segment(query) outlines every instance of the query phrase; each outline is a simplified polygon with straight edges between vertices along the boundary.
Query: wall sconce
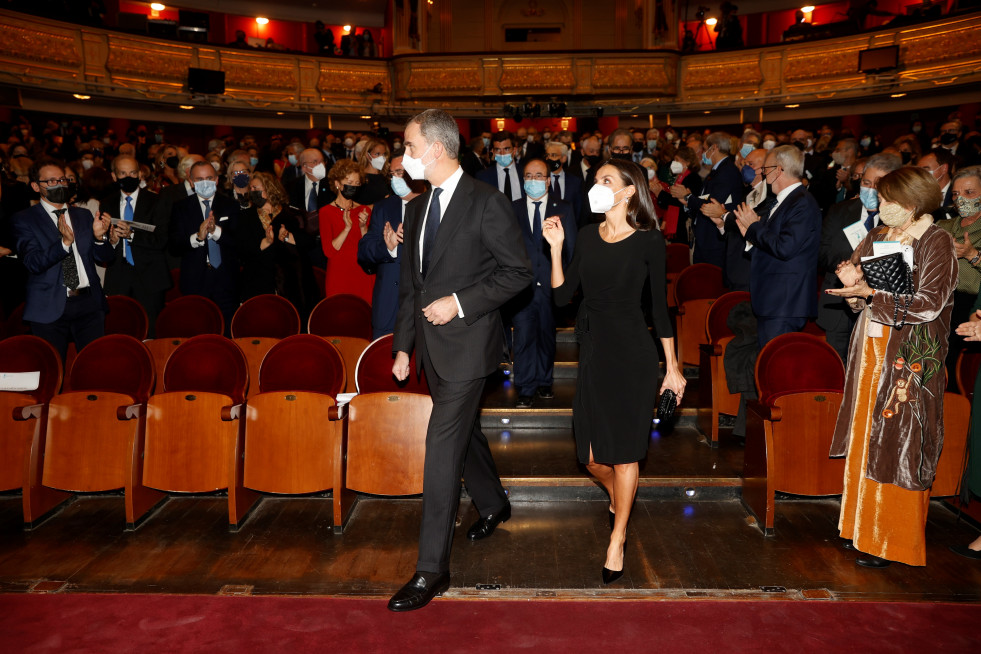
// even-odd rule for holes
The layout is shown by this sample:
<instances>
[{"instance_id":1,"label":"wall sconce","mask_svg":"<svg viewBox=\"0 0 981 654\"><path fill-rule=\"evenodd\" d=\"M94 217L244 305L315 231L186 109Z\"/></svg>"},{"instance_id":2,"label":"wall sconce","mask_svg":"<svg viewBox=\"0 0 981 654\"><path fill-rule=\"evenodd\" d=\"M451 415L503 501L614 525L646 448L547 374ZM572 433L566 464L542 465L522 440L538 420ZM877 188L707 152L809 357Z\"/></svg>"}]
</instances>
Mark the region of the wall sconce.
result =
<instances>
[{"instance_id":1,"label":"wall sconce","mask_svg":"<svg viewBox=\"0 0 981 654\"><path fill-rule=\"evenodd\" d=\"M562 131L563 130L568 130L570 122L570 118L566 117L563 117L560 122Z\"/></svg>"},{"instance_id":2,"label":"wall sconce","mask_svg":"<svg viewBox=\"0 0 981 654\"><path fill-rule=\"evenodd\" d=\"M707 19L706 18L705 24L710 27L714 27L717 23L718 21L716 18L712 17Z\"/></svg>"},{"instance_id":3,"label":"wall sconce","mask_svg":"<svg viewBox=\"0 0 981 654\"><path fill-rule=\"evenodd\" d=\"M265 17L256 17L255 22L259 25L265 25L269 23L269 19Z\"/></svg>"},{"instance_id":4,"label":"wall sconce","mask_svg":"<svg viewBox=\"0 0 981 654\"><path fill-rule=\"evenodd\" d=\"M351 25L344 25L343 28L344 33L346 34L350 34L352 27L351 29Z\"/></svg>"},{"instance_id":5,"label":"wall sconce","mask_svg":"<svg viewBox=\"0 0 981 654\"><path fill-rule=\"evenodd\" d=\"M157 12L164 11L166 8L165 4L153 2L155 3L150 3L150 8L155 12Z\"/></svg>"},{"instance_id":6,"label":"wall sconce","mask_svg":"<svg viewBox=\"0 0 981 654\"><path fill-rule=\"evenodd\" d=\"M495 121L497 129L497 131L501 131L504 129L505 125L505 119L503 118L496 118Z\"/></svg>"},{"instance_id":7,"label":"wall sconce","mask_svg":"<svg viewBox=\"0 0 981 654\"><path fill-rule=\"evenodd\" d=\"M812 14L815 8L814 6L807 6L801 7L801 11L804 15L803 22L808 23L812 23Z\"/></svg>"}]
</instances>

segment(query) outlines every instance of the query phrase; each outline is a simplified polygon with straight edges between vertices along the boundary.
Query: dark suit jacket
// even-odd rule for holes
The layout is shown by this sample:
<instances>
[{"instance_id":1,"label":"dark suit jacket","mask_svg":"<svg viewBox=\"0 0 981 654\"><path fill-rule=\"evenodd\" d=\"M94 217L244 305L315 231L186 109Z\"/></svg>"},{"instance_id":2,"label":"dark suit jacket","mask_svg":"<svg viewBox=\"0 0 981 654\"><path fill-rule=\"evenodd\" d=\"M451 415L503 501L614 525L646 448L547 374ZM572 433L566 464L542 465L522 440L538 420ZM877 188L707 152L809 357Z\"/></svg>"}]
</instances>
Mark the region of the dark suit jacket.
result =
<instances>
[{"instance_id":1,"label":"dark suit jacket","mask_svg":"<svg viewBox=\"0 0 981 654\"><path fill-rule=\"evenodd\" d=\"M63 281L62 262L69 255L63 247L61 235L41 203L12 216L12 229L18 255L28 272L24 320L41 323L50 323L62 317L67 300L66 288ZM96 302L101 302L104 311L108 309L94 262L109 263L115 254L109 244L96 245L92 226L94 218L88 210L71 207L68 213L74 235L74 244L80 256Z\"/></svg>"},{"instance_id":2,"label":"dark suit jacket","mask_svg":"<svg viewBox=\"0 0 981 654\"><path fill-rule=\"evenodd\" d=\"M854 322L855 316L843 298L823 293L826 289L843 287L835 272L840 261L849 260L854 250L842 230L861 219L863 206L858 198L838 203L831 207L823 223L818 263L819 273L823 274L822 293L818 302L818 325L828 331L849 326Z\"/></svg>"},{"instance_id":3,"label":"dark suit jacket","mask_svg":"<svg viewBox=\"0 0 981 654\"><path fill-rule=\"evenodd\" d=\"M396 232L402 221L402 199L395 194L373 205L368 232L359 240L357 258L359 263L366 272L373 271L376 276L372 294L372 319L373 335L377 337L394 331L399 302L400 261L404 245L400 244L396 249L396 257L392 258L384 241L384 224L389 224Z\"/></svg>"},{"instance_id":4,"label":"dark suit jacket","mask_svg":"<svg viewBox=\"0 0 981 654\"><path fill-rule=\"evenodd\" d=\"M166 250L169 240L169 216L162 211L158 195L146 189L140 189L134 209L134 221L151 224L157 228L151 233L133 229L134 237L128 246L132 248L133 266L129 265L124 258L121 243L114 248L116 255L114 260L107 268L105 280L105 292L110 295L124 293L130 286L130 275L135 275L136 281L139 285L149 291L164 291L170 288L172 284L166 259ZM107 213L115 218L121 218L120 211L122 192L117 192L102 200L100 204L100 212Z\"/></svg>"},{"instance_id":5,"label":"dark suit jacket","mask_svg":"<svg viewBox=\"0 0 981 654\"><path fill-rule=\"evenodd\" d=\"M449 381L464 381L483 378L495 370L501 358L503 327L499 308L531 282L532 274L520 233L515 227L510 204L497 189L463 174L446 209L437 233L427 276L422 278L419 242L431 191L413 200L406 208L398 317L394 336L393 351L416 352L417 366L429 355L436 374ZM439 327L429 323L422 314L422 308L434 301L456 293L465 315Z\"/></svg>"},{"instance_id":6,"label":"dark suit jacket","mask_svg":"<svg viewBox=\"0 0 981 654\"><path fill-rule=\"evenodd\" d=\"M692 194L688 200L688 214L693 223L694 240L693 263L709 263L723 268L725 257L725 240L712 221L702 214L700 209L708 200L701 199L705 194L723 204L728 212L743 201L744 187L740 172L733 160L733 156L724 158L707 176L700 195Z\"/></svg>"},{"instance_id":7,"label":"dark suit jacket","mask_svg":"<svg viewBox=\"0 0 981 654\"><path fill-rule=\"evenodd\" d=\"M181 255L180 272L180 288L183 294L207 294L206 277L208 259L208 244L193 248L190 242L191 236L197 233L205 217L197 195L192 195L174 206L173 211L173 226L170 239L172 249ZM238 270L238 259L235 247L235 234L240 208L236 202L217 194L212 199L212 209L216 224L222 228L221 238L217 242L221 250L222 265L217 269L216 282L232 293L237 285Z\"/></svg>"},{"instance_id":8,"label":"dark suit jacket","mask_svg":"<svg viewBox=\"0 0 981 654\"><path fill-rule=\"evenodd\" d=\"M512 202L513 211L523 237L525 247L531 262L533 277L533 284L537 282L551 296L551 258L549 245L543 240L536 246L531 227L527 199L523 199ZM543 219L559 215L565 234L565 240L562 253L563 269L571 262L577 233L576 220L570 203L560 200L549 194L541 207Z\"/></svg>"},{"instance_id":9,"label":"dark suit jacket","mask_svg":"<svg viewBox=\"0 0 981 654\"><path fill-rule=\"evenodd\" d=\"M233 235L235 249L241 269L239 279L239 293L242 301L261 294L280 294L290 300L302 317L314 307L316 288L310 263L306 253L311 247L311 238L301 231L296 212L288 207L284 207L272 222L273 233L276 237L271 246L261 249L261 243L266 235L256 208L252 207L241 212ZM281 242L278 236L281 225L294 236L295 244Z\"/></svg>"},{"instance_id":10,"label":"dark suit jacket","mask_svg":"<svg viewBox=\"0 0 981 654\"><path fill-rule=\"evenodd\" d=\"M304 193L305 187L305 174L293 180L294 181L286 189L289 196L289 206L305 214L307 210L307 198ZM335 199L336 195L330 188L326 177L319 182L318 193L318 209L329 204Z\"/></svg>"},{"instance_id":11,"label":"dark suit jacket","mask_svg":"<svg viewBox=\"0 0 981 654\"><path fill-rule=\"evenodd\" d=\"M503 194L504 189L498 187L498 183L497 164L495 163L490 166L477 172L475 178L497 189ZM511 166L515 168L517 174L519 190L523 199L525 194L523 186L523 165L513 162ZM506 198L508 202L512 202L512 198ZM512 178L512 185L515 183Z\"/></svg>"},{"instance_id":12,"label":"dark suit jacket","mask_svg":"<svg viewBox=\"0 0 981 654\"><path fill-rule=\"evenodd\" d=\"M822 222L820 209L814 197L802 186L794 189L769 217L766 222L758 221L748 228L745 239L754 245L751 268L751 298L754 311L758 317L808 317L816 315L817 295L816 277Z\"/></svg>"},{"instance_id":13,"label":"dark suit jacket","mask_svg":"<svg viewBox=\"0 0 981 654\"><path fill-rule=\"evenodd\" d=\"M583 203L582 178L566 171L564 175L563 182L562 195L558 194L554 186L554 178L552 174L549 175L550 180L550 196L554 196L556 200L561 200L570 203L572 207L573 215L578 223L579 218L582 212Z\"/></svg>"}]
</instances>

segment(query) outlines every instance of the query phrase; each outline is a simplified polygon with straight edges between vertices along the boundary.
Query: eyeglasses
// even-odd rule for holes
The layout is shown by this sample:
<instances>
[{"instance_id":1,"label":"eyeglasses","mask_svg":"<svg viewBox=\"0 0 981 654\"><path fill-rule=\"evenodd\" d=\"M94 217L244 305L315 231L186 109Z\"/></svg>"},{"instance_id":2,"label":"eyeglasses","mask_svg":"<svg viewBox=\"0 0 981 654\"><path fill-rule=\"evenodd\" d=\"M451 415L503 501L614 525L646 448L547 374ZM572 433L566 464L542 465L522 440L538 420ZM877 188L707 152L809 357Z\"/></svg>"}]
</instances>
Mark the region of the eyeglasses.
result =
<instances>
[{"instance_id":1,"label":"eyeglasses","mask_svg":"<svg viewBox=\"0 0 981 654\"><path fill-rule=\"evenodd\" d=\"M524 177L525 180L531 180L542 181L548 179L548 175L544 175L540 173L534 174L525 174Z\"/></svg>"},{"instance_id":2,"label":"eyeglasses","mask_svg":"<svg viewBox=\"0 0 981 654\"><path fill-rule=\"evenodd\" d=\"M37 181L46 186L59 185L63 185L68 183L69 181L67 177L63 177L59 178L51 178Z\"/></svg>"},{"instance_id":3,"label":"eyeglasses","mask_svg":"<svg viewBox=\"0 0 981 654\"><path fill-rule=\"evenodd\" d=\"M611 152L617 154L628 154L632 152L631 147L627 146L620 147L611 147Z\"/></svg>"},{"instance_id":4,"label":"eyeglasses","mask_svg":"<svg viewBox=\"0 0 981 654\"><path fill-rule=\"evenodd\" d=\"M400 178L404 176L404 169L400 169L398 170L390 170L388 177L390 179L394 177L398 177Z\"/></svg>"},{"instance_id":5,"label":"eyeglasses","mask_svg":"<svg viewBox=\"0 0 981 654\"><path fill-rule=\"evenodd\" d=\"M760 168L761 173L764 177L768 176L770 171L780 168L780 165L766 166L765 165Z\"/></svg>"}]
</instances>

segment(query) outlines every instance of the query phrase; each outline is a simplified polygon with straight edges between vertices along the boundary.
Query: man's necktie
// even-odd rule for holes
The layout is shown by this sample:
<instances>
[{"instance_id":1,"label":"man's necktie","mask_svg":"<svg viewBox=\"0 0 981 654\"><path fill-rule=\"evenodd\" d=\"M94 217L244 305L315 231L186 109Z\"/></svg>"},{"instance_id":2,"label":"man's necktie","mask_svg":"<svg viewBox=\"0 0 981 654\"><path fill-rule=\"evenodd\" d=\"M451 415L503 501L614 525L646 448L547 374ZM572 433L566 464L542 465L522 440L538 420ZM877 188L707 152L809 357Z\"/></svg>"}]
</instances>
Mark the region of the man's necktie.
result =
<instances>
[{"instance_id":1,"label":"man's necktie","mask_svg":"<svg viewBox=\"0 0 981 654\"><path fill-rule=\"evenodd\" d=\"M220 247L218 243L206 235L206 239L208 251L208 260L211 266L216 269L220 266L222 261ZM205 208L205 218L211 213L211 200L204 200Z\"/></svg>"},{"instance_id":2,"label":"man's necktie","mask_svg":"<svg viewBox=\"0 0 981 654\"><path fill-rule=\"evenodd\" d=\"M318 201L317 203L318 194L317 190L318 184L317 182L312 182L310 194L308 200L308 206L307 208L308 212L318 211Z\"/></svg>"},{"instance_id":3,"label":"man's necktie","mask_svg":"<svg viewBox=\"0 0 981 654\"><path fill-rule=\"evenodd\" d=\"M424 278L427 276L430 262L440 222L440 207L439 196L443 189L438 187L434 187L431 201L426 220L423 241L422 266L422 274Z\"/></svg>"},{"instance_id":4,"label":"man's necktie","mask_svg":"<svg viewBox=\"0 0 981 654\"><path fill-rule=\"evenodd\" d=\"M504 183L504 193L509 201L513 200L512 195L512 189L509 171L508 167L503 168L505 178Z\"/></svg>"},{"instance_id":5,"label":"man's necktie","mask_svg":"<svg viewBox=\"0 0 981 654\"><path fill-rule=\"evenodd\" d=\"M868 211L868 214L864 224L868 233L874 228L875 222L875 217L879 211Z\"/></svg>"},{"instance_id":6,"label":"man's necktie","mask_svg":"<svg viewBox=\"0 0 981 654\"><path fill-rule=\"evenodd\" d=\"M77 289L80 283L77 265L74 255L74 243L69 246L68 255L62 262L62 274L64 283L67 288L71 290ZM66 213L66 208L53 210L55 214L59 219Z\"/></svg>"},{"instance_id":7,"label":"man's necktie","mask_svg":"<svg viewBox=\"0 0 981 654\"><path fill-rule=\"evenodd\" d=\"M758 205L755 207L754 211L759 217L761 222L766 222L770 215L774 207L777 203L777 197L771 195L765 199Z\"/></svg>"},{"instance_id":8,"label":"man's necktie","mask_svg":"<svg viewBox=\"0 0 981 654\"><path fill-rule=\"evenodd\" d=\"M132 196L125 196L126 206L124 210L124 220L128 222L132 222L134 218L134 209L132 205ZM128 243L127 239L121 239L125 261L130 265L135 265L132 254L132 250Z\"/></svg>"},{"instance_id":9,"label":"man's necktie","mask_svg":"<svg viewBox=\"0 0 981 654\"><path fill-rule=\"evenodd\" d=\"M554 181L553 186L554 190L560 199L564 199L564 197L560 182L560 176L557 174L553 176Z\"/></svg>"},{"instance_id":10,"label":"man's necktie","mask_svg":"<svg viewBox=\"0 0 981 654\"><path fill-rule=\"evenodd\" d=\"M540 207L541 201L532 202L535 206L532 224L532 229L533 239L537 247L540 246L543 238L542 234L541 215Z\"/></svg>"}]
</instances>

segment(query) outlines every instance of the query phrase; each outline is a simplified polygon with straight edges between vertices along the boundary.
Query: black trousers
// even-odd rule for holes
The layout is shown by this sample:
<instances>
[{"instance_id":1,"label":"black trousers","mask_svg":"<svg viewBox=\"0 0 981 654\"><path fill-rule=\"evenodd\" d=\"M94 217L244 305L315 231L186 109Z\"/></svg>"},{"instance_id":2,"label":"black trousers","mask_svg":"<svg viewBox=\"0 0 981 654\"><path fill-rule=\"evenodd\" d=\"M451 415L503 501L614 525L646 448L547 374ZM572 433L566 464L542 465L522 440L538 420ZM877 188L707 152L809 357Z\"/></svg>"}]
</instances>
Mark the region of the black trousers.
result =
<instances>
[{"instance_id":1,"label":"black trousers","mask_svg":"<svg viewBox=\"0 0 981 654\"><path fill-rule=\"evenodd\" d=\"M93 292L87 295L68 298L62 315L52 323L30 322L31 333L50 343L59 353L64 363L66 357L68 344L70 341L75 343L77 351L81 351L85 346L104 335L105 314L101 303L102 299Z\"/></svg>"},{"instance_id":2,"label":"black trousers","mask_svg":"<svg viewBox=\"0 0 981 654\"><path fill-rule=\"evenodd\" d=\"M462 475L468 492L480 514L485 517L501 510L508 502L486 439L479 426L479 404L485 382L484 378L459 382L443 380L437 374L427 353L424 364L433 402L433 408L427 432L424 471L423 510L416 570L421 572L442 573L448 571L450 554L460 495L460 480Z\"/></svg>"},{"instance_id":3,"label":"black trousers","mask_svg":"<svg viewBox=\"0 0 981 654\"><path fill-rule=\"evenodd\" d=\"M529 300L525 306L514 314L512 322L514 328L513 337L513 379L519 395L534 395L539 386L552 386L556 348L555 322L551 294L541 286L533 285L527 291Z\"/></svg>"},{"instance_id":4,"label":"black trousers","mask_svg":"<svg viewBox=\"0 0 981 654\"><path fill-rule=\"evenodd\" d=\"M121 263L107 273L112 276L111 282L107 279L106 288L107 294L118 294L127 296L139 302L146 312L148 319L148 338L155 338L155 322L164 305L165 291L153 291L146 289L137 276L133 267L126 263Z\"/></svg>"},{"instance_id":5,"label":"black trousers","mask_svg":"<svg viewBox=\"0 0 981 654\"><path fill-rule=\"evenodd\" d=\"M803 329L807 321L806 317L757 317L757 334L760 351L770 341L782 334L800 331Z\"/></svg>"}]
</instances>

